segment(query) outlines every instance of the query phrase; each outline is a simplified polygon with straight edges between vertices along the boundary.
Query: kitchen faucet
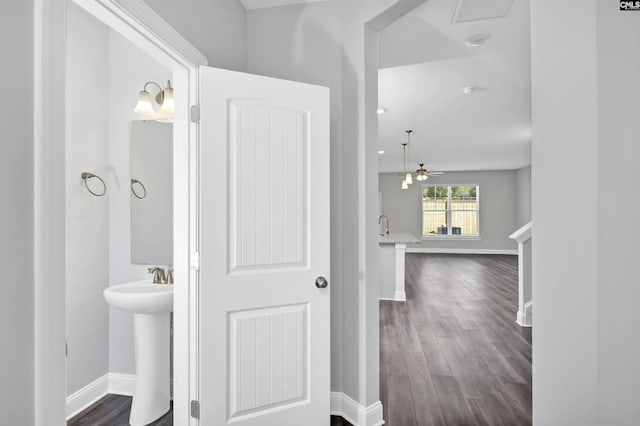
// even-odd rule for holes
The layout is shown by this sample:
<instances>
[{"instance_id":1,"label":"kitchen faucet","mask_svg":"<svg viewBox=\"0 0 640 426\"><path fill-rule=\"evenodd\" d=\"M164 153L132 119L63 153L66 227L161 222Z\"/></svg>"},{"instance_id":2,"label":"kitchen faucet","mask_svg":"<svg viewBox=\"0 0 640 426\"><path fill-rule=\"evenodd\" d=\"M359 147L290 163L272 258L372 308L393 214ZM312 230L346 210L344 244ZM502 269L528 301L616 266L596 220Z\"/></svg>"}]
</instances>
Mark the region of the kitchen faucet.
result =
<instances>
[{"instance_id":1,"label":"kitchen faucet","mask_svg":"<svg viewBox=\"0 0 640 426\"><path fill-rule=\"evenodd\" d=\"M389 220L387 216L383 214L379 216L378 224L381 224L382 220L382 219L386 219L386 223L385 234L389 238L390 230Z\"/></svg>"}]
</instances>

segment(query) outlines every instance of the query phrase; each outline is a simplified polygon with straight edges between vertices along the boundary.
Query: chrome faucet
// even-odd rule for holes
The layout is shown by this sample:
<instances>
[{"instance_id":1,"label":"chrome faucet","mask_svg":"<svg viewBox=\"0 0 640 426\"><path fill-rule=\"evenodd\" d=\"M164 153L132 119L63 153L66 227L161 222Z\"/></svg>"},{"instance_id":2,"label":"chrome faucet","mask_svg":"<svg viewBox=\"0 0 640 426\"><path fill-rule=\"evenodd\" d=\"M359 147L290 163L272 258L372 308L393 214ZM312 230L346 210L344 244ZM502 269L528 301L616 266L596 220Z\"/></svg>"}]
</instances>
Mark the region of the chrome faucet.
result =
<instances>
[{"instance_id":1,"label":"chrome faucet","mask_svg":"<svg viewBox=\"0 0 640 426\"><path fill-rule=\"evenodd\" d=\"M387 216L383 214L379 216L378 224L380 224L382 223L382 219L385 219L386 221L385 235L388 237L390 233L389 220Z\"/></svg>"},{"instance_id":2,"label":"chrome faucet","mask_svg":"<svg viewBox=\"0 0 640 426\"><path fill-rule=\"evenodd\" d=\"M167 283L167 279L165 277L165 273L163 268L159 267L150 267L152 268L148 268L148 272L153 274L153 283L156 284L165 284ZM172 272L171 270L171 274L172 276Z\"/></svg>"}]
</instances>

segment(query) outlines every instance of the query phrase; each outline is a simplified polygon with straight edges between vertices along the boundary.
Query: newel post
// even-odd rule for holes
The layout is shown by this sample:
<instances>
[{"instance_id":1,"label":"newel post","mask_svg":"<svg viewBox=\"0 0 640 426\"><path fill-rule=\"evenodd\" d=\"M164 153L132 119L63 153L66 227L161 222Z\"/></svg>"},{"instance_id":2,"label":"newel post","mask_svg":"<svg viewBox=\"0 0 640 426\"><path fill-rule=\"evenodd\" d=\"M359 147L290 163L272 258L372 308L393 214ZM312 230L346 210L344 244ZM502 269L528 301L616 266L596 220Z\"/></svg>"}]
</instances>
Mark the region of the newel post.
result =
<instances>
[{"instance_id":1,"label":"newel post","mask_svg":"<svg viewBox=\"0 0 640 426\"><path fill-rule=\"evenodd\" d=\"M523 327L532 327L532 248L531 243L532 233L532 222L529 222L509 236L509 238L516 240L518 244L518 281L519 285L518 308L516 322Z\"/></svg>"}]
</instances>

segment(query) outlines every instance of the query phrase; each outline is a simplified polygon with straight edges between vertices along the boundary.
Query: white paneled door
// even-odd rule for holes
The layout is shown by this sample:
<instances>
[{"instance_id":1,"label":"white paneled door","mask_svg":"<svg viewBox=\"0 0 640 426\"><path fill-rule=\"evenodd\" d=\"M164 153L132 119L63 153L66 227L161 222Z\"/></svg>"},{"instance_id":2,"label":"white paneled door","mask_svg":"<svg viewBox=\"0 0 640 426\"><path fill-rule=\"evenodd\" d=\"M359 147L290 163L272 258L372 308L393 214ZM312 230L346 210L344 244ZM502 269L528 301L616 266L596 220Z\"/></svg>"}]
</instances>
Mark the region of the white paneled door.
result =
<instances>
[{"instance_id":1,"label":"white paneled door","mask_svg":"<svg viewBox=\"0 0 640 426\"><path fill-rule=\"evenodd\" d=\"M309 426L329 424L330 358L329 227L329 90L322 87L206 67L200 67L200 204L199 373L200 424L208 426L235 425L250 426Z\"/></svg>"}]
</instances>

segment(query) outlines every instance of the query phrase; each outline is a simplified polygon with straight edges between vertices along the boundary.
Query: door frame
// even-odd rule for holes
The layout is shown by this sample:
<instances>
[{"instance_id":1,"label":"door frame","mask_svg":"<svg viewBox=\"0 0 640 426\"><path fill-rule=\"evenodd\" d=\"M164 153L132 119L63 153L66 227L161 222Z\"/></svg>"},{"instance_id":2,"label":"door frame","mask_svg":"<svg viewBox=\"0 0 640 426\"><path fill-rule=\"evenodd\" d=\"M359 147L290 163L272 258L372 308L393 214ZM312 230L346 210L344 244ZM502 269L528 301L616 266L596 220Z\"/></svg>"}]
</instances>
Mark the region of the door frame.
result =
<instances>
[{"instance_id":1,"label":"door frame","mask_svg":"<svg viewBox=\"0 0 640 426\"><path fill-rule=\"evenodd\" d=\"M174 117L174 231L174 268L175 272L174 319L174 418L176 425L198 424L189 415L189 399L197 399L197 379L196 324L197 270L190 268L190 258L198 249L197 227L198 135L197 124L190 122L190 106L198 103L198 66L208 64L205 57L141 0L35 0L34 5L34 207L34 389L34 404L35 424L39 426L66 424L65 311L65 114L66 23L67 3L71 1L172 70L175 90L176 110Z\"/></svg>"}]
</instances>

